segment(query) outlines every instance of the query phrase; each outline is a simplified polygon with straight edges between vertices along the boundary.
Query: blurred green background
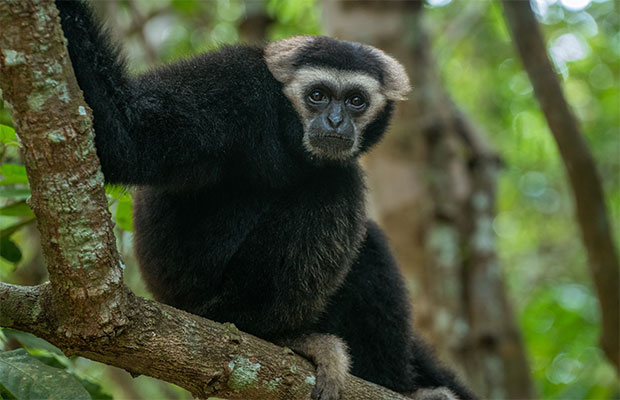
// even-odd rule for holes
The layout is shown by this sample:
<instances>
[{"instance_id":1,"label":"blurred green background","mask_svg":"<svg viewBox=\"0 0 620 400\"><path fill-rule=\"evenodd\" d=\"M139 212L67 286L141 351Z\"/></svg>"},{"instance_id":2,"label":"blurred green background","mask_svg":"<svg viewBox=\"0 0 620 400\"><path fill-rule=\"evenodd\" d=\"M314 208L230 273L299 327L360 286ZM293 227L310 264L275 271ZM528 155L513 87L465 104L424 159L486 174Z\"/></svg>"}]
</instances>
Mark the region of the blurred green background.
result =
<instances>
[{"instance_id":1,"label":"blurred green background","mask_svg":"<svg viewBox=\"0 0 620 400\"><path fill-rule=\"evenodd\" d=\"M505 162L499 179L498 210L492 226L497 237L499 259L524 338L532 371L540 397L560 399L618 399L618 377L597 346L599 331L598 303L593 291L580 234L573 217L572 198L559 154L513 46L498 2L434 0L425 4L434 50L447 89L462 108L490 134L489 138ZM620 191L620 20L617 0L538 0L532 3L544 30L549 51L571 106L578 116L602 177L617 246L619 245ZM143 0L93 3L98 12L107 18L109 28L122 42L132 69L139 72L162 61L171 61L229 43L260 40L260 34L271 40L293 35L322 33L320 3L311 0L217 1ZM0 219L0 280L11 283L36 284L46 279L33 216L25 202L29 193L26 176L20 160L16 138L8 112L0 107ZM55 349L26 334L3 329L0 335L6 350L22 346L47 364L62 367L84 380L93 398L191 398L184 390L143 376L132 380L126 372L79 358L66 358ZM138 294L148 296L137 273L131 247L131 190L110 186L108 194L117 229L119 245L127 266L125 280Z\"/></svg>"}]
</instances>

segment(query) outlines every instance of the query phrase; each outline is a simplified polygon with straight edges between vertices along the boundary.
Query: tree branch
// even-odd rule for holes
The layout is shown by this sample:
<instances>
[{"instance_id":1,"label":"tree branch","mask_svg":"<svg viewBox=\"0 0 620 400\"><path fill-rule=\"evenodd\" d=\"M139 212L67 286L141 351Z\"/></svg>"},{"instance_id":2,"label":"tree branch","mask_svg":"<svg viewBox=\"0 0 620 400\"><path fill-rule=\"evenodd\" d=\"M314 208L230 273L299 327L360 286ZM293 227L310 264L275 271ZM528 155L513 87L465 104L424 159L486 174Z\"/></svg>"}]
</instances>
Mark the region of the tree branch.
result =
<instances>
[{"instance_id":1,"label":"tree branch","mask_svg":"<svg viewBox=\"0 0 620 400\"><path fill-rule=\"evenodd\" d=\"M119 261L103 186L103 178L94 146L90 111L84 101L74 76L55 8L51 0L0 0L0 20L3 30L0 40L0 86L7 109L11 112L22 146L23 156L31 186L32 196L30 204L37 216L50 282L36 287L23 287L0 283L0 325L30 332L51 342L68 354L76 354L125 369L136 375L143 374L171 382L187 389L196 397L218 396L233 399L239 398L268 399L280 398L295 399L307 398L314 384L314 369L309 362L290 351L239 331L231 324L219 324L156 302L137 297L122 284L122 269ZM350 376L344 395L344 399L397 399L402 397L386 389Z\"/></svg>"},{"instance_id":2,"label":"tree branch","mask_svg":"<svg viewBox=\"0 0 620 400\"><path fill-rule=\"evenodd\" d=\"M551 131L560 151L574 194L577 218L589 260L590 270L600 303L602 318L601 346L609 359L620 369L620 300L618 288L620 287L620 266L609 225L601 182L592 156L580 130L579 124L566 101L556 74L548 58L542 33L528 2L523 1L503 0L506 17L513 38Z\"/></svg>"},{"instance_id":3,"label":"tree branch","mask_svg":"<svg viewBox=\"0 0 620 400\"><path fill-rule=\"evenodd\" d=\"M89 336L67 336L65 326L55 318L52 287L49 283L32 288L0 283L0 325L29 332L47 340L63 350L68 355L77 355L125 369L134 375L146 374L178 385L188 390L195 396L203 398L215 395L231 399L274 399L278 398L295 399L307 398L313 386L315 372L311 363L288 349L280 347L240 331L232 324L219 324L165 305L132 295L127 296L127 304L124 324L109 332L94 332ZM350 376L345 393L344 399L398 399L403 397L384 388Z\"/></svg>"}]
</instances>

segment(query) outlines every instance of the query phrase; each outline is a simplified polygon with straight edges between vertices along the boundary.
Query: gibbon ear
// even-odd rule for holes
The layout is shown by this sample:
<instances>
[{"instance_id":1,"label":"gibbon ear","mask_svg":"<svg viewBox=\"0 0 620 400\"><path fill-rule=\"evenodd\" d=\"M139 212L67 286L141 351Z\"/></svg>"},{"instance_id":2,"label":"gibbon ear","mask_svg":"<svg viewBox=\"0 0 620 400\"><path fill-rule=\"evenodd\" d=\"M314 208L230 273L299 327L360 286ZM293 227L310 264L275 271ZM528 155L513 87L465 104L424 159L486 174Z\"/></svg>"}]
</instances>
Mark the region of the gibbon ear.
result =
<instances>
[{"instance_id":1,"label":"gibbon ear","mask_svg":"<svg viewBox=\"0 0 620 400\"><path fill-rule=\"evenodd\" d=\"M298 50L308 43L314 40L315 36L296 36L289 38L280 40L269 44L265 49L265 60L268 67L273 76L281 83L288 83L293 77L296 69L293 62Z\"/></svg>"},{"instance_id":2,"label":"gibbon ear","mask_svg":"<svg viewBox=\"0 0 620 400\"><path fill-rule=\"evenodd\" d=\"M384 95L390 100L398 101L407 99L407 95L411 90L409 79L404 67L398 61L381 50L373 48L374 55L383 62L385 69L385 74L383 88Z\"/></svg>"}]
</instances>

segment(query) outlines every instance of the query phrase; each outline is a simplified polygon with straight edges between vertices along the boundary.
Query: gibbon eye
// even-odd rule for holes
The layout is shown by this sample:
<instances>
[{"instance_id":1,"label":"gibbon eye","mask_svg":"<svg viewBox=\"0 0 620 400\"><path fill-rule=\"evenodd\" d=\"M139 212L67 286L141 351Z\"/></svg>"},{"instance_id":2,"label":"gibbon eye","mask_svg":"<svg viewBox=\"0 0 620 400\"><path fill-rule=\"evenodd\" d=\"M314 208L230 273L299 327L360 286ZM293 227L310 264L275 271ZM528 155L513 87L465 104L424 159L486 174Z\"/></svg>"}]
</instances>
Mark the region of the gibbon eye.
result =
<instances>
[{"instance_id":1,"label":"gibbon eye","mask_svg":"<svg viewBox=\"0 0 620 400\"><path fill-rule=\"evenodd\" d=\"M320 103L325 101L327 99L326 98L325 94L321 91L317 89L315 89L310 93L309 98L313 103Z\"/></svg>"},{"instance_id":2,"label":"gibbon eye","mask_svg":"<svg viewBox=\"0 0 620 400\"><path fill-rule=\"evenodd\" d=\"M364 107L366 103L362 97L358 95L354 95L348 99L348 103L352 106L357 109L360 109Z\"/></svg>"}]
</instances>

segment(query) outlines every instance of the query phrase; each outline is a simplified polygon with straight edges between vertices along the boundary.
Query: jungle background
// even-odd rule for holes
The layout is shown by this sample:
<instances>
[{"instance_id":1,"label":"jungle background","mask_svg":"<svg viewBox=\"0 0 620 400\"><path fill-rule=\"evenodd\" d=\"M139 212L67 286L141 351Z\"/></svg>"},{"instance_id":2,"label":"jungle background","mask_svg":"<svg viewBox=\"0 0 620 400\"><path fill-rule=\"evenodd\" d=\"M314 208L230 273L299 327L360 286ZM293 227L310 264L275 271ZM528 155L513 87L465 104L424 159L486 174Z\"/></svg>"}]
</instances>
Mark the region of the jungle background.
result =
<instances>
[{"instance_id":1,"label":"jungle background","mask_svg":"<svg viewBox=\"0 0 620 400\"><path fill-rule=\"evenodd\" d=\"M574 212L573 197L558 150L514 46L499 2L434 0L421 3L318 2L309 0L205 1L124 0L91 3L128 55L130 68L137 73L164 62L176 60L230 43L259 42L302 34L324 34L373 44L396 56L408 68L413 88L409 102L400 107L384 143L363 160L370 180L369 212L386 230L411 289L417 327L438 352L483 398L532 397L567 399L606 399L620 396L617 371L599 348L600 308L587 265L587 258ZM531 4L545 35L548 53L598 166L616 247L620 244L620 17L617 0L535 0ZM0 107L0 281L32 286L47 280L34 217L25 201L30 191L9 114ZM5 350L22 347L48 365L62 368L79 378L94 398L192 398L178 387L143 376L134 379L125 371L77 357L68 358L50 344L22 332L4 329L0 333L1 343ZM131 188L107 187L118 243L125 265L125 281L138 295L150 296L141 282L132 253Z\"/></svg>"}]
</instances>

